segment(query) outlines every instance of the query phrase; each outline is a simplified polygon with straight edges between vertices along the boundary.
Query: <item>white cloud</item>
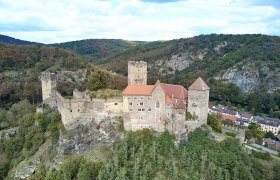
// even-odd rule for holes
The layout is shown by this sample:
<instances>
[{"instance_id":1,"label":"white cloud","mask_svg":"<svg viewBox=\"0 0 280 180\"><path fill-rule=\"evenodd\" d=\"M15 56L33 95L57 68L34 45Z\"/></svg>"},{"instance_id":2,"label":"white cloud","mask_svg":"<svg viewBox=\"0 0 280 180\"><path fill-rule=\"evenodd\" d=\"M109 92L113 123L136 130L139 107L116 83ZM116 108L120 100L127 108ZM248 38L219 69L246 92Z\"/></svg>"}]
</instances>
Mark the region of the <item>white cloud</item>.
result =
<instances>
[{"instance_id":1,"label":"white cloud","mask_svg":"<svg viewBox=\"0 0 280 180\"><path fill-rule=\"evenodd\" d=\"M107 38L137 40L165 40L177 38L188 37L201 34L214 33L231 33L235 34L244 33L254 33L275 34L280 33L277 31L280 19L278 6L271 4L255 4L251 1L231 0L191 0L166 3L149 3L138 0L118 0L114 1L96 0L85 0L81 1L73 0L47 0L43 1L33 0L0 0L0 33L23 39L47 43L61 42L89 38Z\"/></svg>"}]
</instances>

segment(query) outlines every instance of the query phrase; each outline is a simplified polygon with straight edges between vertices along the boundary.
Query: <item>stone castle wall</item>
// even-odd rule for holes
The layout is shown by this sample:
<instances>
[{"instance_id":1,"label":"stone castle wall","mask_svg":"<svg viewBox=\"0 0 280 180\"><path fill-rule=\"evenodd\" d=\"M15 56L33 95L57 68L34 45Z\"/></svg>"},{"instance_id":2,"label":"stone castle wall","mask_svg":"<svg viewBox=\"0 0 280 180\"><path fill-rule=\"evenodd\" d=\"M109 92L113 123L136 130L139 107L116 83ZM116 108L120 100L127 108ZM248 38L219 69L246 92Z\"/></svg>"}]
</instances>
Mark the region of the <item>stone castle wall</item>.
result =
<instances>
[{"instance_id":1,"label":"stone castle wall","mask_svg":"<svg viewBox=\"0 0 280 180\"><path fill-rule=\"evenodd\" d=\"M121 116L122 108L122 99L120 98L108 99L109 100L100 99L96 99L80 98L66 99L63 97L57 92L56 94L57 98L58 109L61 114L62 118L62 121L66 129L70 129L74 128L77 124L85 124L95 121L93 122L99 123L101 120L106 119L114 119L114 117L118 117Z\"/></svg>"},{"instance_id":2,"label":"stone castle wall","mask_svg":"<svg viewBox=\"0 0 280 180\"><path fill-rule=\"evenodd\" d=\"M143 61L129 61L128 64L128 85L146 85L147 83L147 63Z\"/></svg>"}]
</instances>

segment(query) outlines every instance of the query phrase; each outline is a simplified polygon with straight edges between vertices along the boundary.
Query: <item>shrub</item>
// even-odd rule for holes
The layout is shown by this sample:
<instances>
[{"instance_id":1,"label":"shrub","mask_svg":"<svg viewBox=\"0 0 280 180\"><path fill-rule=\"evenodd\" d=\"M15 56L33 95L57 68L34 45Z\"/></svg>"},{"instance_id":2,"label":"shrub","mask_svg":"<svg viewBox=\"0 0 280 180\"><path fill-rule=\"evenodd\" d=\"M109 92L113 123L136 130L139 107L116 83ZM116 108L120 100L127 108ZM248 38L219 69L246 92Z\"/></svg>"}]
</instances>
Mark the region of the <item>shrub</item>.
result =
<instances>
[{"instance_id":1,"label":"shrub","mask_svg":"<svg viewBox=\"0 0 280 180\"><path fill-rule=\"evenodd\" d=\"M222 128L220 123L218 119L217 121L217 118L214 116L210 114L209 113L207 120L207 124L216 132L220 133L222 132Z\"/></svg>"},{"instance_id":2,"label":"shrub","mask_svg":"<svg viewBox=\"0 0 280 180\"><path fill-rule=\"evenodd\" d=\"M225 133L227 136L236 137L236 134L231 132L225 132Z\"/></svg>"}]
</instances>

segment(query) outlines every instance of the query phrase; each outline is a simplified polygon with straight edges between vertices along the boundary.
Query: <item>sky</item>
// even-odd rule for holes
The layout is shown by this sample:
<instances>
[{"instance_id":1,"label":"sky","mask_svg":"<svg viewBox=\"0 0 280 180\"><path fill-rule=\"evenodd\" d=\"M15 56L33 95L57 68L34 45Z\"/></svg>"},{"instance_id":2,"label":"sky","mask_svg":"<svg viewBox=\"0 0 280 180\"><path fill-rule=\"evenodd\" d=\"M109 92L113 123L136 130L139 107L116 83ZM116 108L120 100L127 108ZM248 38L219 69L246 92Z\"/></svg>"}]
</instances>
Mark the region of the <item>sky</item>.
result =
<instances>
[{"instance_id":1,"label":"sky","mask_svg":"<svg viewBox=\"0 0 280 180\"><path fill-rule=\"evenodd\" d=\"M253 34L258 33L272 35L280 35L280 0L115 0L113 1L105 0L5 0L0 0L0 34L6 35L21 39L26 40L44 43L55 43L94 38L97 39L118 39L148 41L177 39L191 37L202 34Z\"/></svg>"}]
</instances>

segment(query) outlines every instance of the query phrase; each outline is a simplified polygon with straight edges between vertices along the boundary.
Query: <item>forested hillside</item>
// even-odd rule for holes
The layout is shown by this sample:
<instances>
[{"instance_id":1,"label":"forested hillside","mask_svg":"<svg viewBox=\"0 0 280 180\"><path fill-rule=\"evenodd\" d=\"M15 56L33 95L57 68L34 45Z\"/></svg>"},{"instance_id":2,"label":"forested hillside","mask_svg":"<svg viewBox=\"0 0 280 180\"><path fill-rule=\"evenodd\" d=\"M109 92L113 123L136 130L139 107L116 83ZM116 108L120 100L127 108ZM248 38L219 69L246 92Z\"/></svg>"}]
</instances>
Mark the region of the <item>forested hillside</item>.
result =
<instances>
[{"instance_id":1,"label":"forested hillside","mask_svg":"<svg viewBox=\"0 0 280 180\"><path fill-rule=\"evenodd\" d=\"M208 137L208 132L202 129L198 129L190 133L187 141L182 142L178 144L174 144L174 136L166 131L158 135L154 134L145 128L144 130L135 132L128 132L125 137L121 142L117 143L111 152L111 156L101 161L93 161L83 156L74 156L70 158L62 164L59 170L48 170L46 166L42 165L30 179L101 179L171 179L175 180L180 179L207 179L211 180L234 179L258 179L262 180L267 179L277 179L279 175L279 161L272 158L269 154L255 153L248 155L239 144L238 140L233 138L229 138L221 142L215 142ZM105 154L104 150L100 155Z\"/></svg>"},{"instance_id":2,"label":"forested hillside","mask_svg":"<svg viewBox=\"0 0 280 180\"><path fill-rule=\"evenodd\" d=\"M0 42L9 44L24 45L42 45L42 43L40 43L28 41L17 39L9 36L3 35L0 34Z\"/></svg>"},{"instance_id":3,"label":"forested hillside","mask_svg":"<svg viewBox=\"0 0 280 180\"><path fill-rule=\"evenodd\" d=\"M135 41L129 41L117 39L89 39L85 40L75 41L69 42L53 44L49 44L52 46L67 49L81 55L84 55L87 60L91 61L98 60L104 58L106 58L114 54L122 52L129 48L133 47L140 44L142 44L145 42Z\"/></svg>"},{"instance_id":4,"label":"forested hillside","mask_svg":"<svg viewBox=\"0 0 280 180\"><path fill-rule=\"evenodd\" d=\"M27 99L32 103L37 103L41 101L41 84L39 81L38 77L41 72L47 69L52 71L69 70L75 70L87 67L87 65L82 58L74 54L62 49L52 47L42 46L34 46L36 45L29 46L15 45L1 44L0 42L0 108L5 108L20 100Z\"/></svg>"}]
</instances>

